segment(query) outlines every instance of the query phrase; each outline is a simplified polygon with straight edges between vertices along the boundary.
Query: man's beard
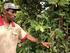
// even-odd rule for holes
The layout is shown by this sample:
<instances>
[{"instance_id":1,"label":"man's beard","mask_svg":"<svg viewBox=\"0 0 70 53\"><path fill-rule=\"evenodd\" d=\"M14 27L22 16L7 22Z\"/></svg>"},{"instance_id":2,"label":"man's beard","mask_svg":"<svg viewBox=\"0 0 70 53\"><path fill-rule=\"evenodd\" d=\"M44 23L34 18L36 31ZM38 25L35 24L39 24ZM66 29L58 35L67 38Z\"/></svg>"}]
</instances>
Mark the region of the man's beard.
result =
<instances>
[{"instance_id":1,"label":"man's beard","mask_svg":"<svg viewBox=\"0 0 70 53\"><path fill-rule=\"evenodd\" d=\"M7 19L10 24L13 20L14 21L16 20L13 18L8 17Z\"/></svg>"}]
</instances>

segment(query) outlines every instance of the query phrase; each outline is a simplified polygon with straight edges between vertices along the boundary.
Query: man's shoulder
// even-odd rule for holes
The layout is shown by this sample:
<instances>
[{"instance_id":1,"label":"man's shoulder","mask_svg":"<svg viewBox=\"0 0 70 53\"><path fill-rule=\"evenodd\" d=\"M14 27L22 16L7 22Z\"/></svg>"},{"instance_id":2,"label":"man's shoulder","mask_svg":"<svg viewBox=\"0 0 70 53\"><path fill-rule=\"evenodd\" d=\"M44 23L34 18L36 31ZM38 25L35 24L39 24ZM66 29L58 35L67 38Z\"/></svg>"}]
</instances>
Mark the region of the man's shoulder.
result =
<instances>
[{"instance_id":1,"label":"man's shoulder","mask_svg":"<svg viewBox=\"0 0 70 53\"><path fill-rule=\"evenodd\" d=\"M2 16L0 14L0 26L4 25L4 23L2 19Z\"/></svg>"}]
</instances>

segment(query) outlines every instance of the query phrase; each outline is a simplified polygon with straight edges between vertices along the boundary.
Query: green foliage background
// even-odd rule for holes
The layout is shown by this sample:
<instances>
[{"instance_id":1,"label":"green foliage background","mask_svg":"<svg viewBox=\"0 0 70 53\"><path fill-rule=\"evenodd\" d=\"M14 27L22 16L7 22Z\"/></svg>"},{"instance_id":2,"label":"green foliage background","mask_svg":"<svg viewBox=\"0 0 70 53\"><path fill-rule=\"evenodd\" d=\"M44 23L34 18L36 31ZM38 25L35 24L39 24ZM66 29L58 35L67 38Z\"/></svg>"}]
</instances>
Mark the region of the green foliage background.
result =
<instances>
[{"instance_id":1,"label":"green foliage background","mask_svg":"<svg viewBox=\"0 0 70 53\"><path fill-rule=\"evenodd\" d=\"M21 9L21 11L17 12L17 16L15 20L16 20L16 21L24 30L28 32L33 36L37 38L41 41L47 41L51 43L51 48L47 49L49 48L46 48L40 44L36 43L33 43L28 40L26 42L22 43L20 44L22 44L22 48L19 48L17 45L17 53L70 53L70 1L68 0L9 0L19 6ZM3 6L2 7L3 1L0 0L0 12L2 11L1 9ZM41 7L43 6L39 3L42 2L40 1L45 2L44 8ZM45 8L46 8L49 7L46 11Z\"/></svg>"}]
</instances>

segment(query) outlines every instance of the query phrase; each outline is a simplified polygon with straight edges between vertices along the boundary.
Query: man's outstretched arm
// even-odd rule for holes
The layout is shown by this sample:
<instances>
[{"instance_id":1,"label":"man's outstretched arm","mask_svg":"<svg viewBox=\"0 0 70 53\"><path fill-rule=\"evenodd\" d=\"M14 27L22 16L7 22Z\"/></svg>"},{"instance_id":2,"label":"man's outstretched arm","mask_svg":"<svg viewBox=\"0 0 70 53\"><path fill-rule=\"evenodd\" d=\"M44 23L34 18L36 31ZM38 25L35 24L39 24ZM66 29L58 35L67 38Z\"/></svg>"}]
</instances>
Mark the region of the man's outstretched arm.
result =
<instances>
[{"instance_id":1,"label":"man's outstretched arm","mask_svg":"<svg viewBox=\"0 0 70 53\"><path fill-rule=\"evenodd\" d=\"M26 37L22 39L22 42L26 40L27 39L31 41L31 42L35 42L38 43L38 42L42 44L44 46L48 48L50 48L50 43L48 42L41 42L36 38L28 34L25 36Z\"/></svg>"}]
</instances>

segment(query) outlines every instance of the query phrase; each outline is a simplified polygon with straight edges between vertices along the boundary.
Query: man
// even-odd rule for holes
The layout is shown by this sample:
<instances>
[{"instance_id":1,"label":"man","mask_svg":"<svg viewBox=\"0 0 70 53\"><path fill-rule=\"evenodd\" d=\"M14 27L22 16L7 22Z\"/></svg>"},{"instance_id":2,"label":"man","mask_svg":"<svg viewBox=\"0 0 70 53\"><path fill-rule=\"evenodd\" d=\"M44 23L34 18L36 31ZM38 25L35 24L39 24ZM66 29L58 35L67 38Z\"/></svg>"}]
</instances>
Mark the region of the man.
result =
<instances>
[{"instance_id":1,"label":"man","mask_svg":"<svg viewBox=\"0 0 70 53\"><path fill-rule=\"evenodd\" d=\"M16 15L16 11L20 10L18 9L17 9L15 5L12 3L5 3L4 6L3 14L4 15L0 16L0 53L16 53L16 48L17 44L21 39L22 42L26 40L27 39L33 42L39 42L38 39L33 37L23 30L19 25L14 22L14 19ZM50 47L47 45L49 45L48 42L41 42L41 44L48 48Z\"/></svg>"}]
</instances>

